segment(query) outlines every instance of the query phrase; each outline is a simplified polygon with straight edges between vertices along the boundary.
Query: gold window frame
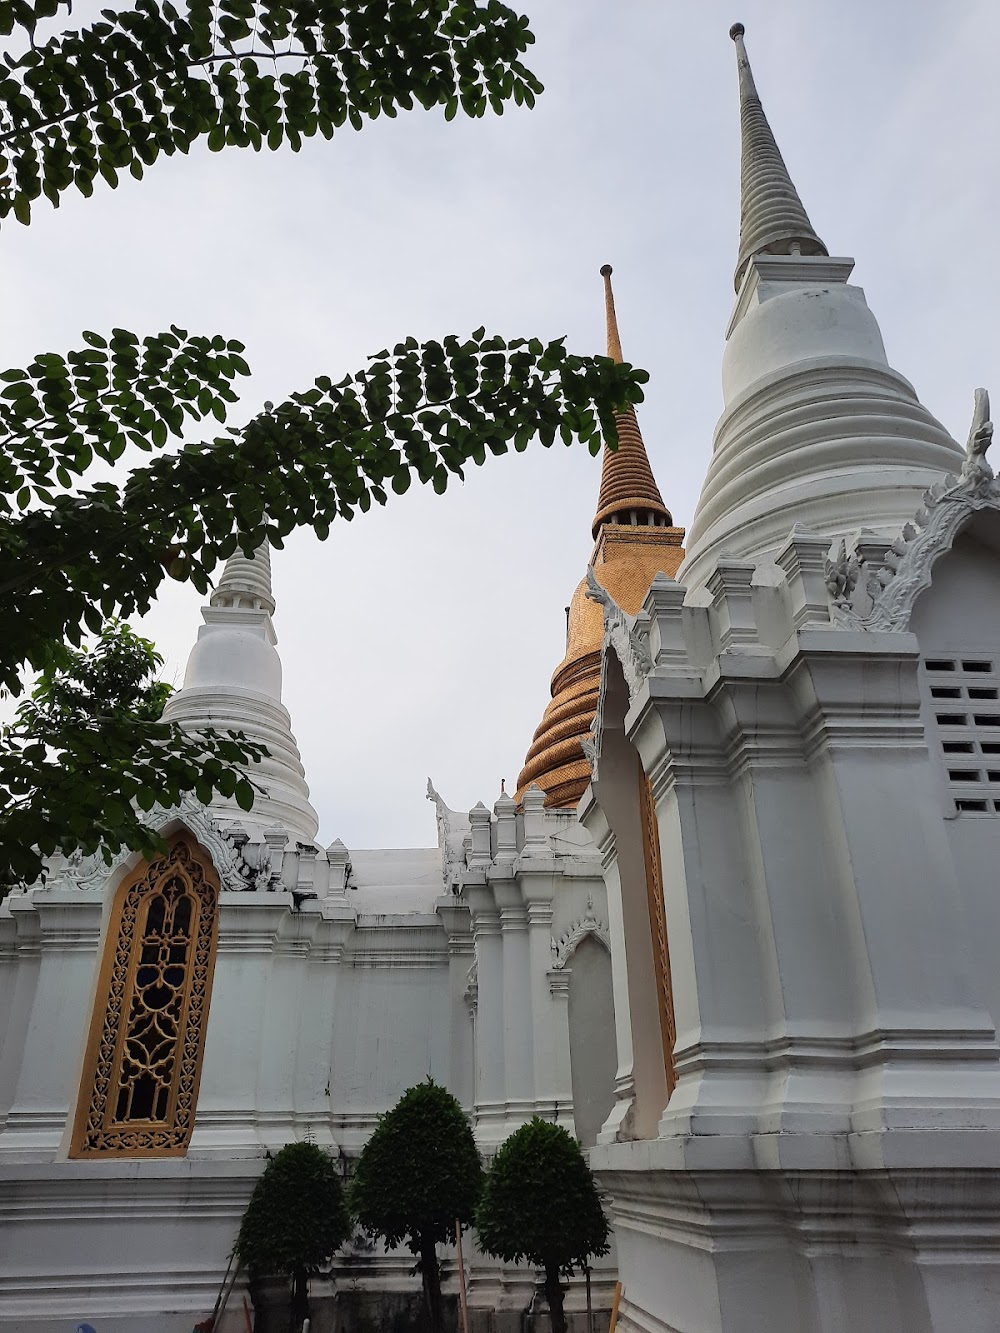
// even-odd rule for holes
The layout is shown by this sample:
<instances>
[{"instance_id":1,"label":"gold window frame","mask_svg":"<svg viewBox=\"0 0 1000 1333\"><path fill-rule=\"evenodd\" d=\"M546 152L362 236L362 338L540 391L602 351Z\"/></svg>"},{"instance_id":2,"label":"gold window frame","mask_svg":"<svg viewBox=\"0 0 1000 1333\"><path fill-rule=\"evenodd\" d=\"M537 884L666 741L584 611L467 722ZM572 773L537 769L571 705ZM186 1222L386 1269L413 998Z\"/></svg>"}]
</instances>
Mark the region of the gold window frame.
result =
<instances>
[{"instance_id":1,"label":"gold window frame","mask_svg":"<svg viewBox=\"0 0 1000 1333\"><path fill-rule=\"evenodd\" d=\"M220 882L209 853L185 830L168 839L168 851L140 864L118 887L105 941L70 1152L73 1158L106 1156L151 1157L184 1156L194 1125L217 948ZM190 940L177 1016L165 1113L161 1118L117 1120L116 1106L121 1084L129 1034L137 1029L131 1022L142 999L137 979L148 934L150 906L169 880L179 875L193 904L188 936Z\"/></svg>"},{"instance_id":2,"label":"gold window frame","mask_svg":"<svg viewBox=\"0 0 1000 1333\"><path fill-rule=\"evenodd\" d=\"M649 916L657 992L659 1019L668 1098L676 1084L676 1068L674 1052L676 1028L663 888L662 866L656 808L650 783L639 756L638 769L641 822Z\"/></svg>"}]
</instances>

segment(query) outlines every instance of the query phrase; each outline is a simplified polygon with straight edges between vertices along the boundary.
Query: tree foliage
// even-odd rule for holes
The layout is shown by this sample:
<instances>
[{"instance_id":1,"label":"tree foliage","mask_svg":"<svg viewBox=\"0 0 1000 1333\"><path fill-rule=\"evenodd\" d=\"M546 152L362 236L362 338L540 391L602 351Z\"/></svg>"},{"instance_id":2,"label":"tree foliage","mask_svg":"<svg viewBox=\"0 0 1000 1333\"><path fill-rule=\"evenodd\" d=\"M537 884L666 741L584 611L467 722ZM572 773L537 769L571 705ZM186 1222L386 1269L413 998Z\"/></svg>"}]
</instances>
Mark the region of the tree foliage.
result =
<instances>
[{"instance_id":1,"label":"tree foliage","mask_svg":"<svg viewBox=\"0 0 1000 1333\"><path fill-rule=\"evenodd\" d=\"M350 1195L351 1207L361 1227L370 1235L383 1237L390 1248L405 1243L412 1253L419 1255L425 1295L435 1329L441 1328L441 1301L436 1245L453 1238L456 1221L463 1227L472 1222L482 1183L481 1163L469 1123L455 1097L430 1079L406 1091L393 1109L381 1117L359 1160Z\"/></svg>"},{"instance_id":2,"label":"tree foliage","mask_svg":"<svg viewBox=\"0 0 1000 1333\"><path fill-rule=\"evenodd\" d=\"M56 363L40 356L4 391L18 407L4 439L8 470L29 508L0 507L0 591L7 614L7 641L0 659L0 684L15 692L23 663L44 667L52 642L79 642L83 625L98 633L106 617L146 612L166 574L189 579L206 593L213 568L240 546L248 555L265 539L278 547L293 528L309 525L323 539L338 516L346 519L408 489L414 478L442 493L451 479L490 454L524 449L535 435L544 445L581 439L597 452L603 431L614 438L613 407L639 399L645 373L603 358L569 355L562 341L502 340L479 330L464 342L454 337L420 345L412 338L374 356L366 368L337 382L320 376L310 388L221 436L159 457L120 480L55 493L52 478L66 484L86 469L95 453L111 454L134 432L153 448L188 418L226 414L232 377L246 372L239 345L220 339L188 341L182 329L147 341L161 352L165 345L198 343L201 358L168 363L180 382L165 373L155 382L156 405L143 401L109 348L138 345L121 331L82 364L89 369L58 396L46 369ZM141 412L149 425L132 430L128 422ZM41 456L36 428L47 432Z\"/></svg>"},{"instance_id":3,"label":"tree foliage","mask_svg":"<svg viewBox=\"0 0 1000 1333\"><path fill-rule=\"evenodd\" d=\"M240 1226L236 1244L237 1255L253 1278L286 1275L293 1279L295 1294L293 1309L300 1321L306 1312L306 1280L327 1266L338 1248L351 1235L351 1224L336 1164L327 1152L311 1142L299 1142L286 1145L270 1160L256 1185Z\"/></svg>"},{"instance_id":4,"label":"tree foliage","mask_svg":"<svg viewBox=\"0 0 1000 1333\"><path fill-rule=\"evenodd\" d=\"M162 155L187 152L196 141L206 138L208 147L298 148L317 132L329 140L337 129L415 107L443 107L446 117L501 112L508 99L531 106L542 86L519 59L534 40L525 19L497 0L295 0L190 0L182 13L167 0L139 0L132 9L102 10L99 22L38 41L38 24L70 9L70 0L0 0L0 35L20 34L27 49L7 56L0 77L0 214L29 223L32 203L43 194L54 206L71 187L90 196L99 177L114 188L123 170L138 178Z\"/></svg>"},{"instance_id":5,"label":"tree foliage","mask_svg":"<svg viewBox=\"0 0 1000 1333\"><path fill-rule=\"evenodd\" d=\"M375 355L363 369L336 380L325 376L245 423L200 441L188 438L207 419L225 425L247 367L241 342L171 330L142 338L124 329L83 334L84 346L66 355L46 352L0 377L0 693L20 694L23 670L79 673L81 661L65 649L108 631L109 621L148 611L164 577L187 579L206 594L214 568L239 547L248 555L266 539L278 548L295 527L310 526L323 539L337 517L348 519L419 481L441 492L468 465L527 445L530 440L617 444L614 411L641 399L644 373L601 357L573 357L562 343L473 334L420 345L411 337ZM90 194L99 175L113 186L125 168L138 177L155 161L206 139L208 148L301 146L302 139L417 105L479 116L510 101L531 105L541 85L520 59L533 41L525 19L497 0L207 0L190 0L182 13L167 0L138 0L133 9L105 12L91 26L46 37L39 29L70 10L70 0L0 0L0 33L16 40L0 65L0 214L29 222L32 202L44 194L55 206L70 187ZM43 695L35 699L0 740L0 788L15 804L0 826L0 876L30 877L50 849L130 846L147 852L153 834L129 807L189 790L253 795L247 783L234 787L228 765L255 757L241 740L209 736L190 740L153 718L134 716L134 694L97 716L82 697L56 711ZM91 481L93 466L118 464L129 445L158 456L118 477Z\"/></svg>"},{"instance_id":6,"label":"tree foliage","mask_svg":"<svg viewBox=\"0 0 1000 1333\"><path fill-rule=\"evenodd\" d=\"M559 1275L571 1275L576 1268L586 1266L590 1258L608 1252L608 1226L591 1171L577 1142L561 1127L536 1117L516 1131L500 1148L485 1181L475 1221L480 1247L486 1252L507 1262L525 1261L545 1270L546 1293L552 1315L554 1333L566 1333Z\"/></svg>"},{"instance_id":7,"label":"tree foliage","mask_svg":"<svg viewBox=\"0 0 1000 1333\"><path fill-rule=\"evenodd\" d=\"M254 789L242 772L265 752L239 733L220 734L211 729L188 733L160 718L171 688L153 679L162 660L149 642L111 621L89 651L60 650L39 677L31 696L19 706L13 723L0 728L0 898L11 882L35 880L42 872L44 856L80 849L89 854L101 847L108 858L123 845L149 854L163 846L142 817L157 803L173 805L188 791L207 803L216 789L249 809Z\"/></svg>"}]
</instances>

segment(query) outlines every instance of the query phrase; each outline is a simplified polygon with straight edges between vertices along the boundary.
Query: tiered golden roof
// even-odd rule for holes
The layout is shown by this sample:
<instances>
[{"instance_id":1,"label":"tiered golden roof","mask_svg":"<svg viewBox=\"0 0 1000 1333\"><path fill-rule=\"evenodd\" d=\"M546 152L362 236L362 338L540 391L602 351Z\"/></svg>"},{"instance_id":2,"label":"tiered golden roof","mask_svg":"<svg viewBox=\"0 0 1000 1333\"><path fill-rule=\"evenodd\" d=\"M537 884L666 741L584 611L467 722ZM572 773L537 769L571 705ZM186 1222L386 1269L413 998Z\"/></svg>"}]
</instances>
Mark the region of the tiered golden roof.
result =
<instances>
[{"instance_id":1,"label":"tiered golden roof","mask_svg":"<svg viewBox=\"0 0 1000 1333\"><path fill-rule=\"evenodd\" d=\"M634 408L630 406L625 412L617 414L618 448L613 452L605 448L602 461L602 476L596 515L593 521L592 534L596 541L602 524L608 521L626 524L634 523L633 510L642 515L642 523L653 522L672 525L672 517L664 503L651 469L639 428ZM622 363L623 359L611 284L612 267L604 264L600 272L604 279L608 354L616 363Z\"/></svg>"},{"instance_id":2,"label":"tiered golden roof","mask_svg":"<svg viewBox=\"0 0 1000 1333\"><path fill-rule=\"evenodd\" d=\"M638 612L653 579L659 571L673 578L682 560L684 530L675 527L655 481L633 408L618 415L619 449L614 452L604 449L598 508L592 525L596 545L591 560L597 579L623 609L631 614ZM597 709L603 629L602 607L587 598L585 577L575 590L569 610L566 655L551 678L551 700L536 732L518 781L517 802L532 783L545 790L547 807L574 808L590 780L590 768L580 743L589 731ZM600 270L605 281L608 355L619 362L623 360L610 281L611 269L607 264Z\"/></svg>"}]
</instances>

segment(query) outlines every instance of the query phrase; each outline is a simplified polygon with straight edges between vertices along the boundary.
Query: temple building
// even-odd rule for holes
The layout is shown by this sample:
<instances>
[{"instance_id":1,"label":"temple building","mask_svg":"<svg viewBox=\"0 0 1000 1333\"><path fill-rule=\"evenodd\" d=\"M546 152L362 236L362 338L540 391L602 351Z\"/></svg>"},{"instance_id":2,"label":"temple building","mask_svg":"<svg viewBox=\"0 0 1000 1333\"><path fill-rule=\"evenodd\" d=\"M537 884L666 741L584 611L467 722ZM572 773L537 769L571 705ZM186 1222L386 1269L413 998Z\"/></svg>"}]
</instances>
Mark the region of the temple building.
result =
<instances>
[{"instance_id":1,"label":"temple building","mask_svg":"<svg viewBox=\"0 0 1000 1333\"><path fill-rule=\"evenodd\" d=\"M577 1133L606 1192L616 1243L592 1277L602 1322L619 1280L618 1333L994 1333L1000 1284L1000 892L1000 486L989 465L989 395L970 386L971 432L960 447L891 365L850 259L831 254L813 227L778 150L735 24L742 158L736 298L722 353L724 405L686 541L662 495L634 410L618 417L619 448L604 452L589 566L581 514L581 579L568 610L566 651L515 790L458 812L428 783L439 829L436 848L367 850L316 844L317 820L282 695L269 551L231 558L214 592L169 717L185 726L237 727L269 747L249 814L221 797L154 813L169 850L155 858L68 858L0 906L0 1325L29 1333L56 1333L85 1319L102 1333L181 1333L210 1311L239 1219L267 1151L308 1136L350 1167L382 1111L429 1073L462 1101L485 1157L535 1113ZM486 1260L471 1247L467 1284L473 1333L521 1331L536 1288L532 1271ZM390 1304L419 1289L409 1252L386 1253L357 1239L336 1256L336 1286ZM623 357L608 268L603 268L609 356ZM584 1283L575 1278L567 1302L575 1333L586 1330ZM331 1287L320 1282L317 1330L333 1326ZM244 1327L242 1310L226 1315L225 1333Z\"/></svg>"}]
</instances>

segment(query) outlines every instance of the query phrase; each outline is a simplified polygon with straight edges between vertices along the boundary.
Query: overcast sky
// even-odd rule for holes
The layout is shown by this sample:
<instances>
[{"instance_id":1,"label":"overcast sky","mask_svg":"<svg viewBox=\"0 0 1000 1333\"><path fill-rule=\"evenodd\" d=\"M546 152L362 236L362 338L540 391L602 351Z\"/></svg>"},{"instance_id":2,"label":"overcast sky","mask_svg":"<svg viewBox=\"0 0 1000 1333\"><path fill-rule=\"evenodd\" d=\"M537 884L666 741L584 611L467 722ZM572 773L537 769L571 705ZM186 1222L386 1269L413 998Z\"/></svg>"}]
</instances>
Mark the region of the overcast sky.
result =
<instances>
[{"instance_id":1,"label":"overcast sky","mask_svg":"<svg viewBox=\"0 0 1000 1333\"><path fill-rule=\"evenodd\" d=\"M78 346L80 329L158 331L172 324L242 339L255 374L245 397L246 415L325 374L338 378L399 338L465 334L481 324L508 337L567 335L574 351L604 351L600 264L612 262L624 354L652 374L639 419L661 489L677 523L690 525L721 407L720 366L738 239L739 117L731 22L740 18L764 107L811 220L833 255L852 255L894 366L912 381L925 404L964 442L977 384L1000 388L997 322L1000 113L995 89L1000 10L997 0L743 0L737 8L696 0L523 0L537 38L530 62L547 87L534 110L447 125L439 112L409 114L280 153L205 152L158 162L145 180L68 198L56 213L40 203L30 230L7 224L0 247L0 365L24 365L34 352ZM502 777L513 787L564 650L564 609L587 564L600 463L584 450L533 446L526 455L492 460L442 497L416 489L319 541L301 532L272 560L285 691L326 844L339 835L350 847L432 845L434 814L423 793L428 774L453 808L496 799ZM179 684L200 620L200 596L172 583L142 625L167 658L167 676Z\"/></svg>"}]
</instances>

